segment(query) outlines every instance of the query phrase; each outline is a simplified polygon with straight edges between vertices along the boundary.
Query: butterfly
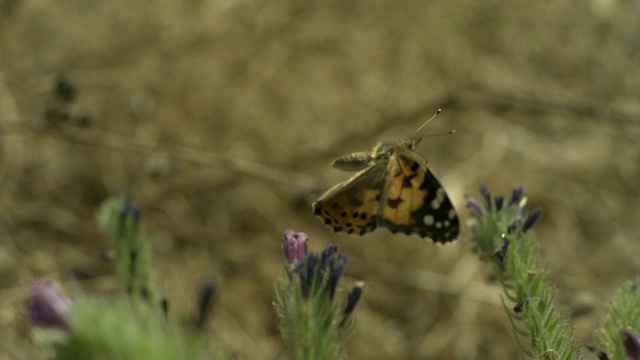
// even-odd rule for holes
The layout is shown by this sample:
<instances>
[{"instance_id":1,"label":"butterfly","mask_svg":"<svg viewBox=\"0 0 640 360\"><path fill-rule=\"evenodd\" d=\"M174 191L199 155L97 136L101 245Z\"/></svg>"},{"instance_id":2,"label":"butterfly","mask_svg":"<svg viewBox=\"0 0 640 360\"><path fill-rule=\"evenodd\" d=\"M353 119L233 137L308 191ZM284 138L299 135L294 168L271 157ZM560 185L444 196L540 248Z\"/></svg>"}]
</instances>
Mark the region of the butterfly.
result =
<instances>
[{"instance_id":1,"label":"butterfly","mask_svg":"<svg viewBox=\"0 0 640 360\"><path fill-rule=\"evenodd\" d=\"M427 159L414 150L423 137L414 137L408 140L401 140L378 143L371 151L354 153L337 158L331 165L340 170L357 172L353 177L336 185L321 196L313 205L314 214L318 216L336 232L363 235L382 227L389 229L393 233L416 234L423 238L428 237L436 242L445 243L455 240L459 233L459 221L457 213L444 189L427 165Z\"/></svg>"}]
</instances>

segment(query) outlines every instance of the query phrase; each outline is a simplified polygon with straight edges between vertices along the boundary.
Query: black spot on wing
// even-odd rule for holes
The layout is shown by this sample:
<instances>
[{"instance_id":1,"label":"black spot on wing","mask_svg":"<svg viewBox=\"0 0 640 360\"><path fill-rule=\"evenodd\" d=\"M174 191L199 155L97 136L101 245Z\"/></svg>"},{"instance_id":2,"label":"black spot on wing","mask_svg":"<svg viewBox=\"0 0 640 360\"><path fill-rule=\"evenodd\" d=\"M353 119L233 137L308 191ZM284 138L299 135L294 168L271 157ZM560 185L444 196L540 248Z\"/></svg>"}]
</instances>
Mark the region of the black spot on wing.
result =
<instances>
[{"instance_id":1,"label":"black spot on wing","mask_svg":"<svg viewBox=\"0 0 640 360\"><path fill-rule=\"evenodd\" d=\"M397 209L399 205L399 204L403 202L403 200L399 198L398 199L394 199L388 198L386 202L388 207L395 209Z\"/></svg>"}]
</instances>

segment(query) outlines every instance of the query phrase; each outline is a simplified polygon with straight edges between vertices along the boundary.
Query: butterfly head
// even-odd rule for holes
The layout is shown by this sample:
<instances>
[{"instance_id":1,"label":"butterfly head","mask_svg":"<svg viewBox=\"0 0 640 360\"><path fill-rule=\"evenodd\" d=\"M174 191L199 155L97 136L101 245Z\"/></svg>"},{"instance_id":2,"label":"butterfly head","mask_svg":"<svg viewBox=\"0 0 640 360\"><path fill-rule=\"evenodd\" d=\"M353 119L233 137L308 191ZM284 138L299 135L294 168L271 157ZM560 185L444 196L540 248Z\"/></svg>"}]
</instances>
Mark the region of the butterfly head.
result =
<instances>
[{"instance_id":1,"label":"butterfly head","mask_svg":"<svg viewBox=\"0 0 640 360\"><path fill-rule=\"evenodd\" d=\"M423 137L415 137L405 141L405 146L410 150L414 150L421 141L422 141Z\"/></svg>"},{"instance_id":2,"label":"butterfly head","mask_svg":"<svg viewBox=\"0 0 640 360\"><path fill-rule=\"evenodd\" d=\"M371 155L373 159L378 160L385 159L389 157L393 154L400 148L405 148L409 150L414 150L419 142L422 140L422 137L418 137L407 140L399 140L379 143L373 150Z\"/></svg>"}]
</instances>

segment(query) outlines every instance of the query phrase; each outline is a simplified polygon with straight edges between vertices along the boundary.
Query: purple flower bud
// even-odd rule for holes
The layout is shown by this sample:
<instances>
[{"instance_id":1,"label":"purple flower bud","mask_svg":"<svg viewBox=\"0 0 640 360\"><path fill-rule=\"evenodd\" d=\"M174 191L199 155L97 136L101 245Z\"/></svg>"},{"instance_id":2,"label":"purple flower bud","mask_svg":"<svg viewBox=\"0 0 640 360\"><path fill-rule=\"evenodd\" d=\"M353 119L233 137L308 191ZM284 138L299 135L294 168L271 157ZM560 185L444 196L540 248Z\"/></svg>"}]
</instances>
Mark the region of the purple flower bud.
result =
<instances>
[{"instance_id":1,"label":"purple flower bud","mask_svg":"<svg viewBox=\"0 0 640 360\"><path fill-rule=\"evenodd\" d=\"M640 339L637 334L628 329L620 332L620 334L624 347L627 360L640 360Z\"/></svg>"},{"instance_id":2,"label":"purple flower bud","mask_svg":"<svg viewBox=\"0 0 640 360\"><path fill-rule=\"evenodd\" d=\"M197 306L198 311L195 324L198 330L202 330L206 324L212 312L213 306L214 301L218 291L218 286L217 282L213 279L206 279L200 282L198 287Z\"/></svg>"},{"instance_id":3,"label":"purple flower bud","mask_svg":"<svg viewBox=\"0 0 640 360\"><path fill-rule=\"evenodd\" d=\"M482 207L477 200L469 195L465 195L465 199L467 203L466 207L471 210L471 215L474 216L479 217L483 215L483 212Z\"/></svg>"},{"instance_id":4,"label":"purple flower bud","mask_svg":"<svg viewBox=\"0 0 640 360\"><path fill-rule=\"evenodd\" d=\"M499 261L499 262L503 262L504 258L505 257L511 240L505 237L503 245L498 248L493 254L493 257Z\"/></svg>"},{"instance_id":5,"label":"purple flower bud","mask_svg":"<svg viewBox=\"0 0 640 360\"><path fill-rule=\"evenodd\" d=\"M346 265L347 261L346 255L338 254L331 257L329 264L329 277L327 283L327 290L329 291L329 295L331 299L334 297L335 291L339 280Z\"/></svg>"},{"instance_id":6,"label":"purple flower bud","mask_svg":"<svg viewBox=\"0 0 640 360\"><path fill-rule=\"evenodd\" d=\"M37 326L55 327L66 330L70 329L68 321L69 304L61 292L57 289L48 281L38 281L31 285L31 292L29 300L29 309L31 321Z\"/></svg>"},{"instance_id":7,"label":"purple flower bud","mask_svg":"<svg viewBox=\"0 0 640 360\"><path fill-rule=\"evenodd\" d=\"M519 201L523 194L523 188L524 187L520 186L515 188L512 190L512 195L507 205L507 207L509 207L519 202Z\"/></svg>"},{"instance_id":8,"label":"purple flower bud","mask_svg":"<svg viewBox=\"0 0 640 360\"><path fill-rule=\"evenodd\" d=\"M285 243L283 246L283 251L289 263L294 265L289 272L290 277L298 276L300 283L302 297L306 299L314 292L319 291L333 298L336 288L347 262L346 256L337 253L338 246L333 244L328 244L326 248L321 254L311 251L307 253L306 243L307 235L303 233L298 233L290 230L285 233Z\"/></svg>"},{"instance_id":9,"label":"purple flower bud","mask_svg":"<svg viewBox=\"0 0 640 360\"><path fill-rule=\"evenodd\" d=\"M347 304L343 312L343 317L339 324L339 327L343 327L347 320L354 310L358 302L361 297L364 285L364 282L360 281L355 283L354 287L348 292L348 297Z\"/></svg>"},{"instance_id":10,"label":"purple flower bud","mask_svg":"<svg viewBox=\"0 0 640 360\"><path fill-rule=\"evenodd\" d=\"M522 227L522 231L525 232L529 230L540 217L542 212L543 211L539 208L534 211L528 215Z\"/></svg>"},{"instance_id":11,"label":"purple flower bud","mask_svg":"<svg viewBox=\"0 0 640 360\"><path fill-rule=\"evenodd\" d=\"M321 263L320 265L322 269L324 269L329 265L329 261L332 257L333 255L337 253L338 247L339 246L329 243L321 255Z\"/></svg>"},{"instance_id":12,"label":"purple flower bud","mask_svg":"<svg viewBox=\"0 0 640 360\"><path fill-rule=\"evenodd\" d=\"M301 276L302 287L302 291L303 297L308 298L311 291L311 289L315 282L316 276L321 275L320 258L316 252L312 252L307 255L305 260L306 268L305 267L306 272Z\"/></svg>"},{"instance_id":13,"label":"purple flower bud","mask_svg":"<svg viewBox=\"0 0 640 360\"><path fill-rule=\"evenodd\" d=\"M339 246L329 243L323 252L323 258L324 256L328 257L336 253L337 253L338 247Z\"/></svg>"},{"instance_id":14,"label":"purple flower bud","mask_svg":"<svg viewBox=\"0 0 640 360\"><path fill-rule=\"evenodd\" d=\"M502 208L504 200L504 196L502 195L497 195L496 197L495 195L494 202L496 211L500 211Z\"/></svg>"},{"instance_id":15,"label":"purple flower bud","mask_svg":"<svg viewBox=\"0 0 640 360\"><path fill-rule=\"evenodd\" d=\"M285 240L282 246L284 256L288 263L291 264L295 262L303 261L307 253L307 241L308 237L305 233L301 232L296 232L292 230L286 230L284 236Z\"/></svg>"},{"instance_id":16,"label":"purple flower bud","mask_svg":"<svg viewBox=\"0 0 640 360\"><path fill-rule=\"evenodd\" d=\"M360 281L355 283L354 287L348 292L348 301L343 313L345 317L349 316L353 311L359 300L363 292L364 282Z\"/></svg>"},{"instance_id":17,"label":"purple flower bud","mask_svg":"<svg viewBox=\"0 0 640 360\"><path fill-rule=\"evenodd\" d=\"M487 204L487 209L491 209L492 207L492 201L490 193L487 188L486 184L482 183L481 185L480 183L480 191L485 200Z\"/></svg>"}]
</instances>

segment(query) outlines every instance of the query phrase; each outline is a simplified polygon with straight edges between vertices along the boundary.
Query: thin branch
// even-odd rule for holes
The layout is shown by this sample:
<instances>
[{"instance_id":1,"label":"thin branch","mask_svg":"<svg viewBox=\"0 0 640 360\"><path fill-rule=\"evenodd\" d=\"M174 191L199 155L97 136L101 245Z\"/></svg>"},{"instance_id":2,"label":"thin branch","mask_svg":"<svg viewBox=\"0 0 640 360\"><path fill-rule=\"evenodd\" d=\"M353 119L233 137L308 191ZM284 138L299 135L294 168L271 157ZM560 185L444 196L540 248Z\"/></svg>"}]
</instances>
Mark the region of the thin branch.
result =
<instances>
[{"instance_id":1,"label":"thin branch","mask_svg":"<svg viewBox=\"0 0 640 360\"><path fill-rule=\"evenodd\" d=\"M150 155L160 152L169 152L172 157L186 162L215 167L221 167L237 173L305 189L315 189L320 187L315 178L295 172L288 171L272 167L267 165L196 149L169 145L157 145L151 146L137 142L130 138L113 134L90 129L76 129L72 131L66 131L61 133L66 140L76 143L107 148L114 150L144 155Z\"/></svg>"}]
</instances>

